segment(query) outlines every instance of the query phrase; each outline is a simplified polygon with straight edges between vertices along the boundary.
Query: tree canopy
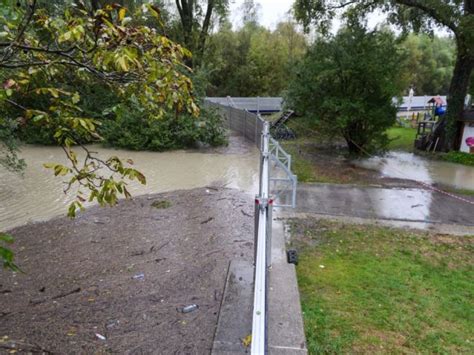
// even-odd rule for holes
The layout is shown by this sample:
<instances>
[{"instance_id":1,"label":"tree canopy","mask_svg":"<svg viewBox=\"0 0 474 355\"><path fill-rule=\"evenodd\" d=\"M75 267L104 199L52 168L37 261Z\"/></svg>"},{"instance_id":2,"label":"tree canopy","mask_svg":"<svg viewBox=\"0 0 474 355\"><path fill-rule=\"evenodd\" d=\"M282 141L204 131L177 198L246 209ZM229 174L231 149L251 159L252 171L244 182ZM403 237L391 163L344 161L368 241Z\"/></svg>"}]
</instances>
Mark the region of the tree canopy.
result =
<instances>
[{"instance_id":1,"label":"tree canopy","mask_svg":"<svg viewBox=\"0 0 474 355\"><path fill-rule=\"evenodd\" d=\"M402 57L401 52L397 47L394 35L388 31L368 31L362 26L354 25L343 29L335 36L324 37L317 40L311 48L302 63L297 68L296 75L288 88L287 105L310 117L315 129L328 135L341 137L346 141L350 152L359 154L382 149L387 145L388 141L385 131L395 123L397 109L391 100L401 91L403 82L400 76Z\"/></svg>"},{"instance_id":2,"label":"tree canopy","mask_svg":"<svg viewBox=\"0 0 474 355\"><path fill-rule=\"evenodd\" d=\"M118 195L129 196L124 179L136 179L145 184L145 177L131 166L132 162L123 162L117 156L101 160L82 143L101 140L97 129L100 122L84 115L80 106L81 96L75 88L78 80L105 85L119 97L128 98L133 97L144 108L153 112L156 118L162 117L167 111L198 113L199 109L194 101L192 84L183 61L191 53L153 28L133 23L131 16L142 17L151 16L160 25L160 11L152 5L143 6L134 14L128 14L127 9L117 4L107 5L92 14L79 2L65 8L61 15L51 15L35 0L16 2L3 0L1 23L3 30L0 34L0 67L3 78L3 84L0 90L0 100L15 110L8 115L1 115L0 126L33 125L47 127L70 160L70 166L51 163L45 166L52 169L55 175L70 177L66 189L78 184L77 198L70 206L69 215L73 216L86 200L115 205ZM86 157L80 160L73 146L80 146ZM33 97L42 98L37 101L24 99Z\"/></svg>"},{"instance_id":3,"label":"tree canopy","mask_svg":"<svg viewBox=\"0 0 474 355\"><path fill-rule=\"evenodd\" d=\"M364 18L373 11L378 10L387 14L389 22L398 25L405 30L424 31L432 32L437 25L446 28L455 36L457 54L449 91L448 104L449 135L448 148L456 147L460 141L460 125L457 121L461 115L464 107L464 98L467 92L474 63L474 0L364 0L360 1L344 0L329 1L323 0L297 0L295 4L295 14L307 27L314 24L323 32L328 32L332 19L343 11L345 16L349 21L360 20Z\"/></svg>"}]
</instances>

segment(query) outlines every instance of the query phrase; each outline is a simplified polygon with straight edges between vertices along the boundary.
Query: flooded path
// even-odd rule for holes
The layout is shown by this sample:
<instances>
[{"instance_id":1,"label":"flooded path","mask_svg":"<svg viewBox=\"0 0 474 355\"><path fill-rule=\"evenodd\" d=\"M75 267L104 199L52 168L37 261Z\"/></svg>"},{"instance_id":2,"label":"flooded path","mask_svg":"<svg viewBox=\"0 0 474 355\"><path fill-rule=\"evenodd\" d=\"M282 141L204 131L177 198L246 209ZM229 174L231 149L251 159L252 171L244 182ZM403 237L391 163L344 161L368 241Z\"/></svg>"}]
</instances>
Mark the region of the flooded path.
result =
<instances>
[{"instance_id":1,"label":"flooded path","mask_svg":"<svg viewBox=\"0 0 474 355\"><path fill-rule=\"evenodd\" d=\"M93 147L103 157L117 155L122 158L134 160L134 167L144 173L147 178L147 185L144 186L134 182L130 183L129 189L133 196L151 193L157 193L183 189L190 189L215 184L245 191L254 194L258 189L258 150L244 141L241 137L231 136L229 147L199 151L178 151L158 153L154 152L139 152ZM6 171L0 167L0 230L6 230L26 223L46 220L59 215L66 215L67 205L73 200L74 194L63 194L63 178L54 177L51 171L44 168L42 163L49 162L65 163L66 159L62 150L58 147L28 146L22 147L20 156L26 160L27 166L23 176Z\"/></svg>"},{"instance_id":2,"label":"flooded path","mask_svg":"<svg viewBox=\"0 0 474 355\"><path fill-rule=\"evenodd\" d=\"M474 190L474 167L471 167L442 161L425 159L412 153L402 152L391 152L383 157L376 157L364 160L356 161L355 165L380 172L384 176L395 178L419 181L430 184L439 184L461 189Z\"/></svg>"},{"instance_id":3,"label":"flooded path","mask_svg":"<svg viewBox=\"0 0 474 355\"><path fill-rule=\"evenodd\" d=\"M408 188L359 187L348 185L318 184L304 184L298 188L296 213L313 213L334 216L345 216L369 219L376 219L413 222L417 222L421 228L425 229L434 223L438 223L450 225L454 224L466 226L474 226L474 205L453 198L449 196L428 190ZM284 196L282 202L286 202L288 196ZM469 199L474 202L473 198Z\"/></svg>"}]
</instances>

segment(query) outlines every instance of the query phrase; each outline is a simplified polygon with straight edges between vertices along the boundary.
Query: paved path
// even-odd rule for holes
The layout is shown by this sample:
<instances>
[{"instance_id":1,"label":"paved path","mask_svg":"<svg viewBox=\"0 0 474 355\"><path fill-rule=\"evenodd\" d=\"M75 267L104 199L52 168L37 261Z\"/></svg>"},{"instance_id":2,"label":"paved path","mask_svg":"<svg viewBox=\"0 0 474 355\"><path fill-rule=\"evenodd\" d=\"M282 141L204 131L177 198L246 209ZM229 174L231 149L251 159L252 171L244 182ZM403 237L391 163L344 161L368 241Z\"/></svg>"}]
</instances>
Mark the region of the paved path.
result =
<instances>
[{"instance_id":1,"label":"paved path","mask_svg":"<svg viewBox=\"0 0 474 355\"><path fill-rule=\"evenodd\" d=\"M297 207L294 212L314 213L340 216L340 215L360 218L381 219L416 222L451 224L474 226L474 205L453 198L440 193L422 189L408 188L359 187L344 185L322 184L299 184L297 194ZM474 196L467 198L474 202ZM285 195L281 199L285 202Z\"/></svg>"}]
</instances>

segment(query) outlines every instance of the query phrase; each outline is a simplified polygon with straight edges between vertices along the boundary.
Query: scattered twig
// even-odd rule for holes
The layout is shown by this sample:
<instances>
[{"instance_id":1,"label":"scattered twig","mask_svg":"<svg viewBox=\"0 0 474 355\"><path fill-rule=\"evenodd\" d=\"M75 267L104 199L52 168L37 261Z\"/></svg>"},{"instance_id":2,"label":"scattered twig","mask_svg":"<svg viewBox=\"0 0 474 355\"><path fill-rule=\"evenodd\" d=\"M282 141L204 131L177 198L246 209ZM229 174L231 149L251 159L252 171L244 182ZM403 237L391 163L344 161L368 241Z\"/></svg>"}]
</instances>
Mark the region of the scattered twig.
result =
<instances>
[{"instance_id":1,"label":"scattered twig","mask_svg":"<svg viewBox=\"0 0 474 355\"><path fill-rule=\"evenodd\" d=\"M211 217L206 220L201 222L201 224L206 224L213 220L214 218L215 217Z\"/></svg>"},{"instance_id":2,"label":"scattered twig","mask_svg":"<svg viewBox=\"0 0 474 355\"><path fill-rule=\"evenodd\" d=\"M57 295L53 297L52 298L52 299L56 299L63 298L72 294L77 293L81 291L81 288L79 287L76 288L68 292L62 293Z\"/></svg>"},{"instance_id":3,"label":"scattered twig","mask_svg":"<svg viewBox=\"0 0 474 355\"><path fill-rule=\"evenodd\" d=\"M219 252L223 252L225 250L221 249L216 249L218 250L214 250L205 254L204 253L204 257L207 257L211 255Z\"/></svg>"},{"instance_id":4,"label":"scattered twig","mask_svg":"<svg viewBox=\"0 0 474 355\"><path fill-rule=\"evenodd\" d=\"M242 214L248 217L254 217L252 215L248 213L243 210L241 210Z\"/></svg>"},{"instance_id":5,"label":"scattered twig","mask_svg":"<svg viewBox=\"0 0 474 355\"><path fill-rule=\"evenodd\" d=\"M21 350L26 351L30 353L53 354L55 354L55 353L37 344L30 344L19 341L10 341L10 344L6 343L0 344L0 349L10 350L13 351L17 351Z\"/></svg>"},{"instance_id":6,"label":"scattered twig","mask_svg":"<svg viewBox=\"0 0 474 355\"><path fill-rule=\"evenodd\" d=\"M169 241L166 242L157 248L156 251L158 251L165 247L166 246L171 242Z\"/></svg>"}]
</instances>

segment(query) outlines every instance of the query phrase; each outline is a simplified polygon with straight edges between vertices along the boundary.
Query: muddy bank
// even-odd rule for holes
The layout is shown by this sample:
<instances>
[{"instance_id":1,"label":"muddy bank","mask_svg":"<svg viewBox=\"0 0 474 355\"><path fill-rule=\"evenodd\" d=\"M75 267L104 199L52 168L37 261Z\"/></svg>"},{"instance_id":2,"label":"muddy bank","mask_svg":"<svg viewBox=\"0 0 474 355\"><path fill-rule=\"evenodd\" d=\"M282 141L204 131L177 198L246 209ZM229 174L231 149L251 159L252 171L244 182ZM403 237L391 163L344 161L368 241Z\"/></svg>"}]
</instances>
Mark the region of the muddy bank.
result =
<instances>
[{"instance_id":1,"label":"muddy bank","mask_svg":"<svg viewBox=\"0 0 474 355\"><path fill-rule=\"evenodd\" d=\"M131 201L121 201L116 208L91 208L75 220L60 218L41 223L26 225L9 231L17 239L14 248L18 263L27 274L13 274L4 270L0 271L0 350L15 349L20 351L46 351L54 353L187 353L198 354L209 353L212 343L229 263L231 259L251 260L253 253L253 204L250 196L236 190L217 188L202 188L139 197ZM188 304L199 304L198 310L184 314L178 310Z\"/></svg>"}]
</instances>

